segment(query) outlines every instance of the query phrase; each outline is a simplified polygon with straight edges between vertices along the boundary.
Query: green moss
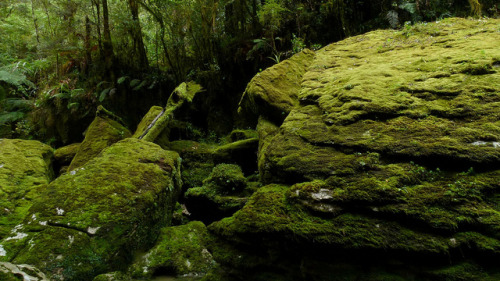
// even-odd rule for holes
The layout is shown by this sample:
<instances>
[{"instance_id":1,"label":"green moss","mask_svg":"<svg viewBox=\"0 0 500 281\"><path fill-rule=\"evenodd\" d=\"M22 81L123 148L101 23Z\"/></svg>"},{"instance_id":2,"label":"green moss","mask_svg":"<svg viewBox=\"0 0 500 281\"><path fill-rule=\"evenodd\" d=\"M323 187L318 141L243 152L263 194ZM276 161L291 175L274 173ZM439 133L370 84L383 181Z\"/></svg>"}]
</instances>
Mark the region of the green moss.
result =
<instances>
[{"instance_id":1,"label":"green moss","mask_svg":"<svg viewBox=\"0 0 500 281\"><path fill-rule=\"evenodd\" d=\"M98 155L107 147L118 141L130 136L131 134L128 129L123 126L118 120L120 119L102 107L100 107L96 113L96 117L89 127L86 132L84 141L81 144L68 169L70 172L81 167L90 160Z\"/></svg>"},{"instance_id":2,"label":"green moss","mask_svg":"<svg viewBox=\"0 0 500 281\"><path fill-rule=\"evenodd\" d=\"M212 171L208 178L204 180L204 184L208 184L213 183L218 191L224 193L232 193L240 191L246 187L246 179L243 174L241 169L238 165L230 164L220 164L215 166Z\"/></svg>"},{"instance_id":3,"label":"green moss","mask_svg":"<svg viewBox=\"0 0 500 281\"><path fill-rule=\"evenodd\" d=\"M482 272L482 268L476 264L470 263L463 263L455 265L435 270L428 273L433 278L437 280L455 281L478 280L495 280L489 278L488 274Z\"/></svg>"},{"instance_id":4,"label":"green moss","mask_svg":"<svg viewBox=\"0 0 500 281\"><path fill-rule=\"evenodd\" d=\"M231 132L229 136L229 140L230 142L234 142L242 140L256 138L258 137L258 133L254 130L250 130L236 129Z\"/></svg>"},{"instance_id":5,"label":"green moss","mask_svg":"<svg viewBox=\"0 0 500 281\"><path fill-rule=\"evenodd\" d=\"M163 228L157 244L147 253L132 265L129 271L132 277L137 278L151 277L157 269L169 269L177 275L183 275L192 274L203 275L215 266L215 262L206 247L208 233L204 224L200 222L191 222L186 225Z\"/></svg>"},{"instance_id":6,"label":"green moss","mask_svg":"<svg viewBox=\"0 0 500 281\"><path fill-rule=\"evenodd\" d=\"M177 153L164 150L154 144L135 139L126 139L107 148L98 156L90 161L83 167L63 175L48 185L41 195L37 197L23 223L17 230L16 239L4 239L1 244L8 253L15 253L15 262L20 263L27 263L36 265L55 279L90 280L97 274L123 268L131 260L133 252L152 245L160 232L160 228L169 222L181 186L180 175L180 160Z\"/></svg>"},{"instance_id":7,"label":"green moss","mask_svg":"<svg viewBox=\"0 0 500 281\"><path fill-rule=\"evenodd\" d=\"M53 154L52 148L37 141L0 139L0 239L7 237L13 227L19 224L23 219L31 205L33 197L36 196L36 189L50 182L53 176L53 172L51 167Z\"/></svg>"}]
</instances>

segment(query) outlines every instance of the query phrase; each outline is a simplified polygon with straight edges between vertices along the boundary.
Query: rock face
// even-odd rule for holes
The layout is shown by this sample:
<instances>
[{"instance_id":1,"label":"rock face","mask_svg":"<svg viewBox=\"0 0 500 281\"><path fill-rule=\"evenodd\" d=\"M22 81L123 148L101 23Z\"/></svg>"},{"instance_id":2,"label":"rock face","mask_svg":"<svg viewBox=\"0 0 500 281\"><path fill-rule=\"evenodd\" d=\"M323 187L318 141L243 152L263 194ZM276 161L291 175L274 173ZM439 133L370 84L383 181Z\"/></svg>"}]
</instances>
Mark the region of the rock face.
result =
<instances>
[{"instance_id":1,"label":"rock face","mask_svg":"<svg viewBox=\"0 0 500 281\"><path fill-rule=\"evenodd\" d=\"M273 113L259 113L259 169L262 181L268 185L255 193L245 207L233 216L211 225L209 229L234 246L227 248L214 248L214 257L223 265L249 272L261 267L260 272L252 274L247 280L261 280L262 276L301 276L307 280L481 280L499 278L494 266L500 261L500 211L498 203L500 183L500 41L499 20L446 19L438 23L418 24L402 31L375 31L330 45L316 52L312 59L299 57L308 68L298 80L301 86L292 85L289 92L299 92L296 104L290 101L290 112L282 124L274 118L268 118L284 111L275 100L263 98L265 108L275 108ZM261 93L274 92L264 86L281 80L284 74L282 64L254 78L247 89L259 88ZM239 260L229 257L227 249L244 258Z\"/></svg>"},{"instance_id":2,"label":"rock face","mask_svg":"<svg viewBox=\"0 0 500 281\"><path fill-rule=\"evenodd\" d=\"M90 280L99 273L121 269L131 261L134 252L151 246L158 236L162 227L166 225L171 218L172 210L181 187L180 176L180 159L177 153L163 150L158 145L135 139L125 139L107 148L99 155L83 166L61 176L47 186L34 202L22 224L17 225L11 232L10 237L4 239L0 244L3 250L5 259L20 264L31 264L36 266L47 274L53 280Z\"/></svg>"},{"instance_id":3,"label":"rock face","mask_svg":"<svg viewBox=\"0 0 500 281\"><path fill-rule=\"evenodd\" d=\"M0 139L0 239L6 238L11 230L22 221L32 203L32 199L36 194L36 190L42 186L49 183L53 176L53 172L51 167L53 152L51 147L37 141L21 140ZM0 257L5 255L0 247Z\"/></svg>"}]
</instances>

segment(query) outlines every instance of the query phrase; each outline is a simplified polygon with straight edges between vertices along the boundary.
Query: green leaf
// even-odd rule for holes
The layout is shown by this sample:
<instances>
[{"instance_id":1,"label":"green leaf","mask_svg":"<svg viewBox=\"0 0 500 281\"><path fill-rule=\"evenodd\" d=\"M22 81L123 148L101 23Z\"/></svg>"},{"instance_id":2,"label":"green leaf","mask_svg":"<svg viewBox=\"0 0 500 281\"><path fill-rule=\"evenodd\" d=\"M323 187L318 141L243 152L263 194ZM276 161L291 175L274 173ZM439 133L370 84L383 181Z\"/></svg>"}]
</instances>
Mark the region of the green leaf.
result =
<instances>
[{"instance_id":1,"label":"green leaf","mask_svg":"<svg viewBox=\"0 0 500 281\"><path fill-rule=\"evenodd\" d=\"M134 88L133 87L133 91L135 91L139 90L148 83L146 81L142 81L139 85Z\"/></svg>"},{"instance_id":2,"label":"green leaf","mask_svg":"<svg viewBox=\"0 0 500 281\"><path fill-rule=\"evenodd\" d=\"M130 83L130 87L136 87L141 81L138 79L133 79Z\"/></svg>"},{"instance_id":3,"label":"green leaf","mask_svg":"<svg viewBox=\"0 0 500 281\"><path fill-rule=\"evenodd\" d=\"M79 103L77 102L72 102L74 103L69 103L67 107L68 110L69 108L69 110L73 108L77 109L79 107Z\"/></svg>"},{"instance_id":4,"label":"green leaf","mask_svg":"<svg viewBox=\"0 0 500 281\"><path fill-rule=\"evenodd\" d=\"M110 83L106 81L103 81L99 82L96 86L96 88L100 88L103 84L108 83Z\"/></svg>"},{"instance_id":5,"label":"green leaf","mask_svg":"<svg viewBox=\"0 0 500 281\"><path fill-rule=\"evenodd\" d=\"M119 78L118 77L117 84L123 84L121 83L125 82L128 77L129 76L123 76Z\"/></svg>"},{"instance_id":6,"label":"green leaf","mask_svg":"<svg viewBox=\"0 0 500 281\"><path fill-rule=\"evenodd\" d=\"M111 88L107 88L103 90L100 94L99 98L99 102L105 101L103 100L105 99L107 94L110 92Z\"/></svg>"},{"instance_id":7,"label":"green leaf","mask_svg":"<svg viewBox=\"0 0 500 281\"><path fill-rule=\"evenodd\" d=\"M84 89L82 89L78 88L80 89L75 89L71 90L71 98L79 97L81 95L85 93Z\"/></svg>"}]
</instances>

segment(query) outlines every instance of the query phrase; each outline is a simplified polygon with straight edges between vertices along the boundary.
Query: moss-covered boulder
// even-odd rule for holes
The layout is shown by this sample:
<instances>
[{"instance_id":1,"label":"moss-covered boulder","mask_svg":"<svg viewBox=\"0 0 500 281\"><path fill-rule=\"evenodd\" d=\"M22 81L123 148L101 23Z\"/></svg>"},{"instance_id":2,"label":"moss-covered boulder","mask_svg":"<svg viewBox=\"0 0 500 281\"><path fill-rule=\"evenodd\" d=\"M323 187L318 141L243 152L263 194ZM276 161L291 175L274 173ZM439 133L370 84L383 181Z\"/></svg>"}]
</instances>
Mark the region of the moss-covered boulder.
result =
<instances>
[{"instance_id":1,"label":"moss-covered boulder","mask_svg":"<svg viewBox=\"0 0 500 281\"><path fill-rule=\"evenodd\" d=\"M260 138L258 162L262 180L270 185L258 190L243 208L230 218L212 224L209 229L248 255L244 260L266 251L257 262L239 262L222 253L214 255L218 262L249 271L272 264L268 272L291 272L292 266L301 268L294 275L308 276L308 280L460 280L494 280L498 278L496 266L500 260L500 210L498 206L500 191L500 43L499 20L447 19L440 22L418 24L400 31L381 30L350 38L318 50L301 79L297 103L280 126L262 113L258 128ZM279 77L270 76L268 83ZM337 257L328 256L334 252L339 253Z\"/></svg>"},{"instance_id":2,"label":"moss-covered boulder","mask_svg":"<svg viewBox=\"0 0 500 281\"><path fill-rule=\"evenodd\" d=\"M98 155L102 150L118 141L131 136L130 132L123 124L120 118L105 109L101 106L99 106L94 121L89 126L85 134L85 138L79 147L68 169L70 172L81 167L90 160Z\"/></svg>"},{"instance_id":3,"label":"moss-covered boulder","mask_svg":"<svg viewBox=\"0 0 500 281\"><path fill-rule=\"evenodd\" d=\"M203 180L203 185L189 189L185 194L185 203L191 217L209 223L231 215L238 210L242 208L247 201L248 197L256 190L251 187L247 188L248 183L240 167L233 164L220 164L215 166L209 176Z\"/></svg>"},{"instance_id":4,"label":"moss-covered boulder","mask_svg":"<svg viewBox=\"0 0 500 281\"><path fill-rule=\"evenodd\" d=\"M37 141L10 139L0 139L0 240L10 235L11 230L22 221L32 203L32 199L37 196L37 189L50 182L53 177L52 164L53 151L51 147ZM5 255L0 247L0 257Z\"/></svg>"},{"instance_id":5,"label":"moss-covered boulder","mask_svg":"<svg viewBox=\"0 0 500 281\"><path fill-rule=\"evenodd\" d=\"M169 227L162 229L158 242L150 251L140 258L130 267L129 272L132 277L140 279L150 277L161 272L181 276L202 276L215 266L215 262L207 249L208 237L208 232L204 224L200 222L194 221L185 225Z\"/></svg>"},{"instance_id":6,"label":"moss-covered boulder","mask_svg":"<svg viewBox=\"0 0 500 281\"><path fill-rule=\"evenodd\" d=\"M203 88L198 84L194 82L187 82L179 85L172 93L167 102L165 109L152 120L151 124L147 125L147 121L152 118L147 117L154 114L151 111L141 123L141 125L138 129L144 131L138 138L161 144L169 141L169 124L174 117L174 114L184 106L185 106L192 102L196 95L203 92ZM152 111L157 111L158 109L153 108ZM146 129L142 128L146 127Z\"/></svg>"},{"instance_id":7,"label":"moss-covered boulder","mask_svg":"<svg viewBox=\"0 0 500 281\"><path fill-rule=\"evenodd\" d=\"M61 176L47 186L34 202L22 224L17 225L8 237L2 240L0 244L4 252L4 258L19 263L33 264L46 273L53 280L90 280L98 274L123 269L131 261L135 252L146 249L156 241L162 227L169 223L181 185L180 176L180 159L177 153L163 150L158 145L135 139L125 139L109 147L82 167Z\"/></svg>"},{"instance_id":8,"label":"moss-covered boulder","mask_svg":"<svg viewBox=\"0 0 500 281\"><path fill-rule=\"evenodd\" d=\"M298 98L301 88L301 80L315 57L315 53L307 49L290 58L256 75L248 85L241 99L238 110L242 117L248 119L254 119L254 121L249 123L256 123L257 117L262 116L277 123L281 123L291 110L299 103Z\"/></svg>"}]
</instances>

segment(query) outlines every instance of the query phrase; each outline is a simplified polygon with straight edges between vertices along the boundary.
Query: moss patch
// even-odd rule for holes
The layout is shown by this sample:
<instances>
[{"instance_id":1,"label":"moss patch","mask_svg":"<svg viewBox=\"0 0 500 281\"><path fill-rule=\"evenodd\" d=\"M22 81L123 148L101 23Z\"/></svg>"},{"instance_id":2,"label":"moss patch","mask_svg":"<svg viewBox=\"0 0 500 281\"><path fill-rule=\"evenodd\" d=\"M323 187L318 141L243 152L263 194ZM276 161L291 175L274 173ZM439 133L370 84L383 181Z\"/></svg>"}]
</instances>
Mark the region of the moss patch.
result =
<instances>
[{"instance_id":1,"label":"moss patch","mask_svg":"<svg viewBox=\"0 0 500 281\"><path fill-rule=\"evenodd\" d=\"M44 185L49 183L53 176L52 166L53 152L52 148L37 141L20 140L0 139L0 239L7 237L10 233L12 228L19 224L23 219L31 205L33 197L37 196L36 189Z\"/></svg>"}]
</instances>

